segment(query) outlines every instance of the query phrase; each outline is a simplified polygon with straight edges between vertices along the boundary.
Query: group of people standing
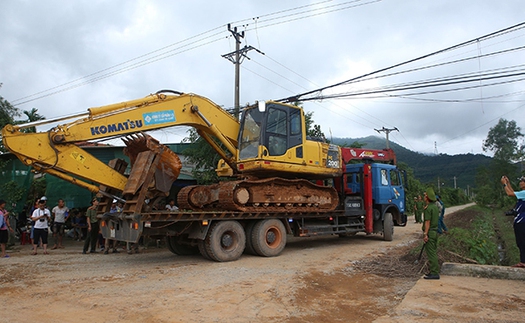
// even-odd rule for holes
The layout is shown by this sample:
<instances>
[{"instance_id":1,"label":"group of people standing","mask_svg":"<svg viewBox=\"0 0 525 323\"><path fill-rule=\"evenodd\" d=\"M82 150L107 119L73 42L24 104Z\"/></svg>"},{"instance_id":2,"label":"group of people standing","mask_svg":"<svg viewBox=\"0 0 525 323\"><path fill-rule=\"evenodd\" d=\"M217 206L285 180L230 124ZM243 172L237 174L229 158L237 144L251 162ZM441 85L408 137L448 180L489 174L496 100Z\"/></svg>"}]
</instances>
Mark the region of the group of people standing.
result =
<instances>
[{"instance_id":1,"label":"group of people standing","mask_svg":"<svg viewBox=\"0 0 525 323\"><path fill-rule=\"evenodd\" d=\"M99 238L100 236L100 231L99 220L97 216L97 210L99 202L96 198L92 200L92 205L87 209L86 214L87 221L88 227L88 234L85 240L83 248L83 254L91 253L96 253L96 246L98 241L102 248L102 243ZM118 248L118 243L115 239L105 238L103 244L103 250L104 254L109 254L111 249L113 253L119 253ZM122 207L118 203L118 202L115 198L112 202L109 213L117 213L122 211Z\"/></svg>"},{"instance_id":2,"label":"group of people standing","mask_svg":"<svg viewBox=\"0 0 525 323\"><path fill-rule=\"evenodd\" d=\"M63 248L63 238L65 231L66 222L69 216L69 208L65 206L65 202L63 199L59 199L56 206L50 211L47 206L47 198L44 196L34 202L35 204L31 212L30 218L32 222L31 234L30 237L32 241L33 249L32 255L36 255L39 244L42 246L44 254L48 254L47 245L48 247L48 239L50 224L53 233L54 243L52 249Z\"/></svg>"},{"instance_id":3,"label":"group of people standing","mask_svg":"<svg viewBox=\"0 0 525 323\"><path fill-rule=\"evenodd\" d=\"M428 188L424 194L424 200L420 196L414 199L415 223L422 223L424 247L428 258L430 272L424 276L425 279L440 279L437 251L437 243L439 235L448 233L448 229L444 222L445 207L439 196L437 196L432 188ZM517 197L517 201L515 206L510 214L514 216L513 226L515 235L516 242L520 255L520 262L510 267L521 268L525 268L525 176L519 179L519 191L514 191L508 177L503 175L501 179L506 195L513 197Z\"/></svg>"},{"instance_id":4,"label":"group of people standing","mask_svg":"<svg viewBox=\"0 0 525 323\"><path fill-rule=\"evenodd\" d=\"M436 205L439 211L438 226L437 231L439 235L443 233L448 234L448 229L444 221L445 206L439 195L434 194L436 198L434 202ZM415 223L423 223L422 216L424 212L427 207L428 203L427 201L422 199L421 195L417 196L419 197L414 197L414 207Z\"/></svg>"}]
</instances>

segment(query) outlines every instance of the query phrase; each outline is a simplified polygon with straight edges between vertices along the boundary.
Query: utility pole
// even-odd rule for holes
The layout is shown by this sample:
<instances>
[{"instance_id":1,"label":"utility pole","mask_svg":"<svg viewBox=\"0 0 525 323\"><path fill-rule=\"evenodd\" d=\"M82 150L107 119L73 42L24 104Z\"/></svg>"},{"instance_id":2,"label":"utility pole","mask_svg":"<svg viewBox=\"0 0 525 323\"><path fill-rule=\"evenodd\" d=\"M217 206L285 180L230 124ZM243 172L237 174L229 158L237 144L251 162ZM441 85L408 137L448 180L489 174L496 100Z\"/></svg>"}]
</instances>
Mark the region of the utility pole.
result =
<instances>
[{"instance_id":1,"label":"utility pole","mask_svg":"<svg viewBox=\"0 0 525 323\"><path fill-rule=\"evenodd\" d=\"M390 149L389 144L389 133L393 131L400 131L396 128L398 127L390 128L388 128L382 127L382 129L373 129L379 133L384 132L386 133L386 148L389 149Z\"/></svg>"},{"instance_id":2,"label":"utility pole","mask_svg":"<svg viewBox=\"0 0 525 323\"><path fill-rule=\"evenodd\" d=\"M235 39L236 43L236 50L230 53L222 55L222 57L227 59L235 65L235 81L234 104L234 115L237 119L239 117L240 103L240 65L245 58L250 59L245 54L251 50L255 50L260 53L264 55L261 51L251 46L246 46L242 49L240 48L241 40L244 36L244 31L240 32L242 33L237 32L237 27L231 28L231 24L227 24L228 31L230 31Z\"/></svg>"},{"instance_id":3,"label":"utility pole","mask_svg":"<svg viewBox=\"0 0 525 323\"><path fill-rule=\"evenodd\" d=\"M453 177L454 181L454 189L457 189L456 180L457 179L456 176Z\"/></svg>"}]
</instances>

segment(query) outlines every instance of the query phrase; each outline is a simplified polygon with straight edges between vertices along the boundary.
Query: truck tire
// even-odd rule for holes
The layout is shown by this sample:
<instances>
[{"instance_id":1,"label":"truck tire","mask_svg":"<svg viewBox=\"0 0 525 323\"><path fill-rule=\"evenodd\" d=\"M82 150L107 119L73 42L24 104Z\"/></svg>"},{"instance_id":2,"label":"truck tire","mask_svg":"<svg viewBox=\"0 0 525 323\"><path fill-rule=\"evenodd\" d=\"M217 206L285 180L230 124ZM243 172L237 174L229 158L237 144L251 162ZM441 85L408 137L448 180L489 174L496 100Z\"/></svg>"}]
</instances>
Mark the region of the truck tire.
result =
<instances>
[{"instance_id":1,"label":"truck tire","mask_svg":"<svg viewBox=\"0 0 525 323\"><path fill-rule=\"evenodd\" d=\"M208 254L206 248L205 241L203 240L199 240L198 245L198 249L203 258L207 259L208 260L213 260Z\"/></svg>"},{"instance_id":2,"label":"truck tire","mask_svg":"<svg viewBox=\"0 0 525 323\"><path fill-rule=\"evenodd\" d=\"M393 234L394 228L393 217L391 213L385 213L383 223L383 237L385 241L392 241L393 239Z\"/></svg>"},{"instance_id":3,"label":"truck tire","mask_svg":"<svg viewBox=\"0 0 525 323\"><path fill-rule=\"evenodd\" d=\"M204 242L208 256L213 260L219 262L224 262L237 260L242 254L245 248L246 240L244 229L240 223L236 221L216 221L209 230L208 234Z\"/></svg>"},{"instance_id":4,"label":"truck tire","mask_svg":"<svg viewBox=\"0 0 525 323\"><path fill-rule=\"evenodd\" d=\"M173 253L177 255L185 256L186 255L194 255L199 253L198 247L180 243L180 237L172 236L167 236L166 239L166 243L169 250Z\"/></svg>"},{"instance_id":5,"label":"truck tire","mask_svg":"<svg viewBox=\"0 0 525 323\"><path fill-rule=\"evenodd\" d=\"M357 232L348 232L344 233L340 233L337 235L341 238L345 238L350 237L357 235Z\"/></svg>"},{"instance_id":6,"label":"truck tire","mask_svg":"<svg viewBox=\"0 0 525 323\"><path fill-rule=\"evenodd\" d=\"M407 215L405 214L401 215L400 214L401 220L401 222L399 222L396 220L394 220L394 224L395 226L399 226L403 227L407 225L408 220L407 219Z\"/></svg>"},{"instance_id":7,"label":"truck tire","mask_svg":"<svg viewBox=\"0 0 525 323\"><path fill-rule=\"evenodd\" d=\"M252 243L254 251L259 255L265 257L271 257L278 256L284 248L286 244L286 231L282 222L277 219L259 220L254 227L250 239Z\"/></svg>"},{"instance_id":8,"label":"truck tire","mask_svg":"<svg viewBox=\"0 0 525 323\"><path fill-rule=\"evenodd\" d=\"M253 247L252 239L252 235L253 229L257 221L251 220L252 221L248 221L245 227L246 245L244 252L245 254L258 255L255 251Z\"/></svg>"}]
</instances>

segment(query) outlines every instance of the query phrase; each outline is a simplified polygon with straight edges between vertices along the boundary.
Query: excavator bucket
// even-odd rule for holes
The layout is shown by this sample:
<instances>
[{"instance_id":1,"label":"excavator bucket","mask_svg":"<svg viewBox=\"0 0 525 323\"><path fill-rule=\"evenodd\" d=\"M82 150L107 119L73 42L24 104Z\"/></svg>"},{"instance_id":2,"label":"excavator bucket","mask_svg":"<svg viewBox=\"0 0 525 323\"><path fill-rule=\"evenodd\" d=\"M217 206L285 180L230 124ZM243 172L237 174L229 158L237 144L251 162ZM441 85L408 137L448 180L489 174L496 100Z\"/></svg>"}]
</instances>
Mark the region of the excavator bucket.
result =
<instances>
[{"instance_id":1,"label":"excavator bucket","mask_svg":"<svg viewBox=\"0 0 525 323\"><path fill-rule=\"evenodd\" d=\"M131 166L131 172L126 185L124 193L134 195L145 184L148 188L149 194L145 197L150 198L161 195L167 196L173 183L179 176L182 165L179 157L166 146L160 143L155 139L148 135L140 133L128 136L122 139L126 145L123 153L130 158ZM152 177L147 175L152 171L151 167L155 167L153 181L148 180Z\"/></svg>"}]
</instances>

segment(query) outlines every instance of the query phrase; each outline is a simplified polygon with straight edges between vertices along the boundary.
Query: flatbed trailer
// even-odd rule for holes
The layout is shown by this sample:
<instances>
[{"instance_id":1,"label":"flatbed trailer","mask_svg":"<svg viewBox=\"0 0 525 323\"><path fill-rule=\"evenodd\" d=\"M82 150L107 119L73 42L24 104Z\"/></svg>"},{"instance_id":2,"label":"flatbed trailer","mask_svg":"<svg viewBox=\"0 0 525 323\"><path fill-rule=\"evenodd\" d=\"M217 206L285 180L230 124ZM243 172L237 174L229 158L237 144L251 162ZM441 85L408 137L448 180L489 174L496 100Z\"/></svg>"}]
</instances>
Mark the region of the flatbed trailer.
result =
<instances>
[{"instance_id":1,"label":"flatbed trailer","mask_svg":"<svg viewBox=\"0 0 525 323\"><path fill-rule=\"evenodd\" d=\"M210 211L179 211L175 212L163 211L154 211L142 214L108 213L98 216L101 220L101 229L104 237L127 242L138 242L141 236L146 236L157 239L166 239L168 248L174 253L180 255L188 255L200 253L206 258L216 261L230 261L238 259L243 253L247 253L267 257L280 255L286 244L286 238L288 234L298 237L307 237L325 235L351 236L365 231L365 213L364 209L356 210L354 201L354 209L312 212L264 212ZM381 233L386 241L392 240L394 223L391 214L387 214L384 219L375 220L373 233Z\"/></svg>"},{"instance_id":2,"label":"flatbed trailer","mask_svg":"<svg viewBox=\"0 0 525 323\"><path fill-rule=\"evenodd\" d=\"M139 198L134 201L127 201L123 211L119 213L101 212L101 229L104 237L127 242L137 243L142 235L158 239L166 239L168 248L174 253L180 255L187 255L199 253L206 258L216 261L230 261L238 259L244 253L268 257L279 255L285 247L288 234L300 237L327 235L349 236L362 232L368 234L381 234L386 241L393 241L394 225L405 225L406 221L404 188L402 172L394 165L366 161L362 163L345 165L343 174L331 183L338 193L339 203L335 210L326 210L309 207L307 211L302 211L291 204L277 210L259 205L256 211L205 210L153 211L143 212L143 198ZM360 153L352 152L359 158ZM273 197L273 191L267 194Z\"/></svg>"}]
</instances>

